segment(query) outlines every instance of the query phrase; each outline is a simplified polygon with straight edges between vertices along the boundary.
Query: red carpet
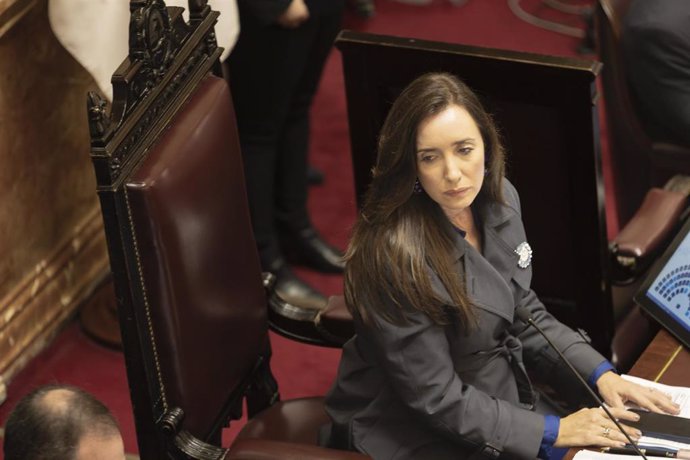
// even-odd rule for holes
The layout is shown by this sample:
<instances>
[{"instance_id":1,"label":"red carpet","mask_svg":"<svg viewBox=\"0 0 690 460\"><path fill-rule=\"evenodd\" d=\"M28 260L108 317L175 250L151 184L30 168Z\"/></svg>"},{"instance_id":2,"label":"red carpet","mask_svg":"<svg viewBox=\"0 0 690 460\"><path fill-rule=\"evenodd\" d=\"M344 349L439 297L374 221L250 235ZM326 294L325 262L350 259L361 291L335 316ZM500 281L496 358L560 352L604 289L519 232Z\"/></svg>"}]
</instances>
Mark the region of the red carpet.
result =
<instances>
[{"instance_id":1,"label":"red carpet","mask_svg":"<svg viewBox=\"0 0 690 460\"><path fill-rule=\"evenodd\" d=\"M369 32L534 52L555 55L575 56L579 40L537 28L521 21L512 14L505 0L469 0L463 7L452 7L448 1L438 0L425 7L400 4L392 0L377 0L377 15L369 21L347 16L345 27ZM355 211L344 88L340 57L336 50L328 62L312 113L313 127L311 162L327 174L324 186L312 188L309 204L315 224L326 238L341 247L345 247L350 229L355 217ZM35 387L45 383L68 383L80 386L93 393L110 407L121 423L127 451L136 453L137 449L122 355L97 345L84 336L75 324L70 324L57 340L10 383L7 402L0 406L0 423L4 425L7 414L21 396ZM272 364L284 399L324 394L334 379L340 351L297 344L273 335L274 354ZM318 274L305 270L298 270L303 277L328 295L342 292L342 277ZM577 24L579 20L570 15L549 11L548 17ZM531 11L539 10L540 0L522 0L524 8ZM224 441L228 444L241 425L237 423L224 433ZM617 225L609 211L609 230L612 235ZM610 175L605 167L607 190L611 190ZM613 197L607 192L607 201Z\"/></svg>"}]
</instances>

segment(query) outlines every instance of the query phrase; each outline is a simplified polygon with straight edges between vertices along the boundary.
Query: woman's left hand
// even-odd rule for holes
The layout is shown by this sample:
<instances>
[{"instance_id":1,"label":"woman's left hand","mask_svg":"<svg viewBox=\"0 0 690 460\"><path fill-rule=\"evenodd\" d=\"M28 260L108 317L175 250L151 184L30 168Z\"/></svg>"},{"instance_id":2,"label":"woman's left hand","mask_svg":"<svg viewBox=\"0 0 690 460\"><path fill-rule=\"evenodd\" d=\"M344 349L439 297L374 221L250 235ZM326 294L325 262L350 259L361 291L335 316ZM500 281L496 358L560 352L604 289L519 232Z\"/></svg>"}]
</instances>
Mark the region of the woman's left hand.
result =
<instances>
[{"instance_id":1,"label":"woman's left hand","mask_svg":"<svg viewBox=\"0 0 690 460\"><path fill-rule=\"evenodd\" d=\"M680 406L673 402L670 396L664 393L635 383L624 379L616 373L610 371L604 373L596 382L597 388L600 394L606 403L613 407L623 407L626 402L632 402L643 408L653 412L670 414L674 415L678 414L680 410Z\"/></svg>"}]
</instances>

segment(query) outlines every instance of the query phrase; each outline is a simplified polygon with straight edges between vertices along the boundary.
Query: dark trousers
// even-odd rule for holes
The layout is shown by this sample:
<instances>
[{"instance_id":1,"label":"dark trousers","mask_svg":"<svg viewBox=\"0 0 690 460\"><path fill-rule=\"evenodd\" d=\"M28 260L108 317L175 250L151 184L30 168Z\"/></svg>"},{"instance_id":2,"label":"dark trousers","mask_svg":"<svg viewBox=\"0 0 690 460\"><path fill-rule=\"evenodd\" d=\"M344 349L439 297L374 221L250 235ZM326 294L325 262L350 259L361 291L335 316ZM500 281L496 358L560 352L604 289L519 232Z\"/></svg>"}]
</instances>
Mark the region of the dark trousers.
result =
<instances>
[{"instance_id":1,"label":"dark trousers","mask_svg":"<svg viewBox=\"0 0 690 460\"><path fill-rule=\"evenodd\" d=\"M251 216L258 247L263 259L270 258L277 249L277 235L276 224L288 225L297 231L310 225L307 209L307 158L309 143L309 110L334 39L340 29L342 13L341 9L323 14L313 13L308 20L296 29L286 29L274 24L264 25L240 9L241 32L237 43L228 60L228 74L235 106L246 179Z\"/></svg>"}]
</instances>

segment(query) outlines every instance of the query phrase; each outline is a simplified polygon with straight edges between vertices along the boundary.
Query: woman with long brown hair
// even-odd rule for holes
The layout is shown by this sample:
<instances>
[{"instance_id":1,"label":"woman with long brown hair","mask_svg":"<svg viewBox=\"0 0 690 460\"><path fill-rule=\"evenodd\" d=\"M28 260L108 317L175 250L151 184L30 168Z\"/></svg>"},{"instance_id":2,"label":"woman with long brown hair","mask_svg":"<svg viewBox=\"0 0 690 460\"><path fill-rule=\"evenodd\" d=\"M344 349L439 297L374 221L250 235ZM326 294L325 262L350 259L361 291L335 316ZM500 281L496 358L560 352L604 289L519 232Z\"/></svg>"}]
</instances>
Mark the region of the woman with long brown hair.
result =
<instances>
[{"instance_id":1,"label":"woman with long brown hair","mask_svg":"<svg viewBox=\"0 0 690 460\"><path fill-rule=\"evenodd\" d=\"M344 346L338 378L327 399L327 411L333 420L331 440L334 445L347 445L378 459L431 458L464 458L477 451L495 459L501 454L521 458L549 457L553 447L584 446L623 446L627 440L600 408L583 409L563 418L557 408L538 398L525 369L544 376L560 377L561 365L535 330L518 320L516 309L526 310L612 408L613 415L623 421L639 417L623 408L623 401L633 401L653 411L678 412L667 396L654 393L618 377L611 365L578 334L551 317L530 287L532 254L524 232L517 192L504 176L504 151L495 125L474 93L451 74L437 73L420 76L403 91L393 105L381 131L374 175L346 255L345 300L355 319L357 335ZM628 434L637 439L640 431L628 427Z\"/></svg>"}]
</instances>

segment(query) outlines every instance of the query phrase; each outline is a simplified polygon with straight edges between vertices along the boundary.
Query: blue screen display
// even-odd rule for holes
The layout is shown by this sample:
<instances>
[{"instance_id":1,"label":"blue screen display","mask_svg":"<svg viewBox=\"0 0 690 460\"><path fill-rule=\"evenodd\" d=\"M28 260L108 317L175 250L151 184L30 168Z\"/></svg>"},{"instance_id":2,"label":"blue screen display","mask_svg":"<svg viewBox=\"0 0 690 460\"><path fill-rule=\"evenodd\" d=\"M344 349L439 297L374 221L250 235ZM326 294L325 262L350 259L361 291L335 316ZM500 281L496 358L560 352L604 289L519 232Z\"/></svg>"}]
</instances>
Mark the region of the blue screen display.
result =
<instances>
[{"instance_id":1,"label":"blue screen display","mask_svg":"<svg viewBox=\"0 0 690 460\"><path fill-rule=\"evenodd\" d=\"M685 329L690 331L690 232L684 238L652 283L646 293L647 297L668 313Z\"/></svg>"}]
</instances>

